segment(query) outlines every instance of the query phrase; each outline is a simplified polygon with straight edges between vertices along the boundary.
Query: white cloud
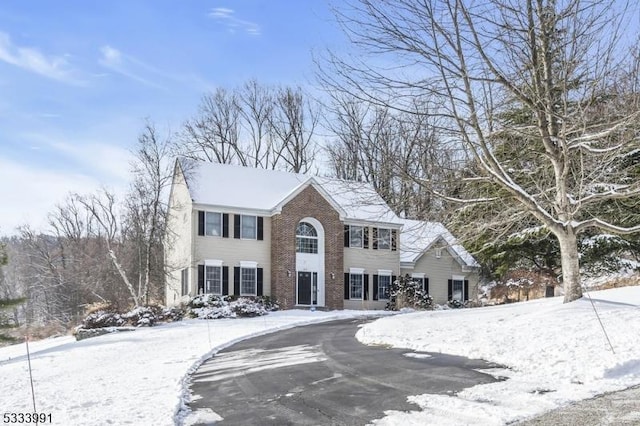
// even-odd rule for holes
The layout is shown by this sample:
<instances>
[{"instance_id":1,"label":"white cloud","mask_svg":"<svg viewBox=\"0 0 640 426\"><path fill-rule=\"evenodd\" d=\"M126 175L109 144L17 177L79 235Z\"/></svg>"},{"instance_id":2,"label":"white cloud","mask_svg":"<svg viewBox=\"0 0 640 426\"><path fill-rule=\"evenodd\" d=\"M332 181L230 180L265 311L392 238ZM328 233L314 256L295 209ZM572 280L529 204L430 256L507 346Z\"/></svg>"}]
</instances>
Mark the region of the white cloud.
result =
<instances>
[{"instance_id":1,"label":"white cloud","mask_svg":"<svg viewBox=\"0 0 640 426\"><path fill-rule=\"evenodd\" d=\"M49 140L48 145L59 152L63 154L80 166L85 171L89 170L93 171L92 175L106 183L121 183L126 182L129 177L130 165L133 159L132 154L127 150L118 146L104 143L97 142L79 143L73 144L66 142Z\"/></svg>"},{"instance_id":2,"label":"white cloud","mask_svg":"<svg viewBox=\"0 0 640 426\"><path fill-rule=\"evenodd\" d=\"M232 9L224 8L215 8L211 10L210 16L215 17L222 17L224 18L229 17L235 13Z\"/></svg>"},{"instance_id":3,"label":"white cloud","mask_svg":"<svg viewBox=\"0 0 640 426\"><path fill-rule=\"evenodd\" d=\"M19 162L0 157L0 235L14 233L17 226L28 224L38 230L44 231L47 226L47 216L57 204L62 202L70 192L85 194L94 192L100 188L106 188L115 192L120 200L127 191L130 177L130 166L134 156L126 149L115 145L97 142L72 143L53 139L48 135L28 134L22 136L32 145L30 151L40 158L47 155L56 159L49 164Z\"/></svg>"},{"instance_id":4,"label":"white cloud","mask_svg":"<svg viewBox=\"0 0 640 426\"><path fill-rule=\"evenodd\" d=\"M83 82L73 77L73 72L67 60L64 56L48 56L36 49L31 47L21 47L13 44L8 34L0 31L0 60L10 64L52 79L74 84L80 84Z\"/></svg>"},{"instance_id":5,"label":"white cloud","mask_svg":"<svg viewBox=\"0 0 640 426\"><path fill-rule=\"evenodd\" d=\"M111 70L128 78L148 86L160 89L165 89L163 86L142 75L150 72L157 75L164 75L161 71L129 55L124 54L119 50L109 45L105 45L100 49L101 55L98 61L102 66Z\"/></svg>"},{"instance_id":6,"label":"white cloud","mask_svg":"<svg viewBox=\"0 0 640 426\"><path fill-rule=\"evenodd\" d=\"M108 45L101 48L102 56L101 63L105 66L109 67L120 66L122 63L122 55L120 51Z\"/></svg>"},{"instance_id":7,"label":"white cloud","mask_svg":"<svg viewBox=\"0 0 640 426\"><path fill-rule=\"evenodd\" d=\"M257 23L237 18L234 10L227 8L219 7L221 8L215 8L210 11L209 16L222 23L226 26L229 32L234 33L237 31L241 31L254 36L259 36L261 33L261 28Z\"/></svg>"},{"instance_id":8,"label":"white cloud","mask_svg":"<svg viewBox=\"0 0 640 426\"><path fill-rule=\"evenodd\" d=\"M27 224L37 230L44 231L47 226L47 214L71 192L86 193L91 192L100 187L100 183L89 176L70 172L64 173L44 169L38 166L18 163L4 158L0 158L0 210L0 235L12 234L16 231L16 227Z\"/></svg>"}]
</instances>

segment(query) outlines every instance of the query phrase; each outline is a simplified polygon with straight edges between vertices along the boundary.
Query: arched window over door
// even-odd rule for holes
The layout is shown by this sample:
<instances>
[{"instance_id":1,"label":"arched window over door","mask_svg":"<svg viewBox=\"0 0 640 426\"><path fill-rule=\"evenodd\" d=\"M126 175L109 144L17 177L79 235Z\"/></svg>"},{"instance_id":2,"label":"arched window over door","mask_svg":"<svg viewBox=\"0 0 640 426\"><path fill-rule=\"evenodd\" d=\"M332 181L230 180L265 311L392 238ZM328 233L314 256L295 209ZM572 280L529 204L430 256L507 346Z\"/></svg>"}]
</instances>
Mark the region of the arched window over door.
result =
<instances>
[{"instance_id":1,"label":"arched window over door","mask_svg":"<svg viewBox=\"0 0 640 426\"><path fill-rule=\"evenodd\" d=\"M318 254L318 235L316 230L310 223L302 221L298 224L296 230L296 253L305 253Z\"/></svg>"}]
</instances>

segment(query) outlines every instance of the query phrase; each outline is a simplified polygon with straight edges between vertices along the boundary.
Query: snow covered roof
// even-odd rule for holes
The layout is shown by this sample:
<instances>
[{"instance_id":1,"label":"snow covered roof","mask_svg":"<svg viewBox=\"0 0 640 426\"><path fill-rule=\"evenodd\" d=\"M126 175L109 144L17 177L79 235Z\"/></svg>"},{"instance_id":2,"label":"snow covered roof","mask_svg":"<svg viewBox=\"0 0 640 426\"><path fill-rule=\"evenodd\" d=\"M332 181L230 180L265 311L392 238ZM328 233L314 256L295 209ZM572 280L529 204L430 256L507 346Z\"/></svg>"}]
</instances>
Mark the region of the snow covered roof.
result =
<instances>
[{"instance_id":1,"label":"snow covered roof","mask_svg":"<svg viewBox=\"0 0 640 426\"><path fill-rule=\"evenodd\" d=\"M473 257L440 222L429 222L405 219L401 219L404 225L400 237L400 258L401 262L415 262L437 241L441 239L445 241L451 254L466 266L475 267L480 266Z\"/></svg>"},{"instance_id":2,"label":"snow covered roof","mask_svg":"<svg viewBox=\"0 0 640 426\"><path fill-rule=\"evenodd\" d=\"M181 159L177 159L184 172L190 195L194 203L208 205L250 210L260 210L274 214L292 197L308 185L315 185L327 200L335 206L343 219L350 220L380 222L402 225L400 220L377 193L371 185L365 183L305 175L281 171Z\"/></svg>"}]
</instances>

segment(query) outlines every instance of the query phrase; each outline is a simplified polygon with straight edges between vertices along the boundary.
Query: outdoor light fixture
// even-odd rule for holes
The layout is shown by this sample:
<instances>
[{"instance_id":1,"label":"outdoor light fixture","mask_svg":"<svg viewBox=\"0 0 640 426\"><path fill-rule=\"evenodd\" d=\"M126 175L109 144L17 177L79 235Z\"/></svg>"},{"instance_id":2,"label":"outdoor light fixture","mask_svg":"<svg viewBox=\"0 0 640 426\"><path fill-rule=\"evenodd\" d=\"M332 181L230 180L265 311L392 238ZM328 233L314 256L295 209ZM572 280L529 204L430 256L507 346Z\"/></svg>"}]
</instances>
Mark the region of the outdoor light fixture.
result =
<instances>
[{"instance_id":1,"label":"outdoor light fixture","mask_svg":"<svg viewBox=\"0 0 640 426\"><path fill-rule=\"evenodd\" d=\"M288 269L287 272L287 277L291 277L291 270Z\"/></svg>"},{"instance_id":2,"label":"outdoor light fixture","mask_svg":"<svg viewBox=\"0 0 640 426\"><path fill-rule=\"evenodd\" d=\"M335 275L332 271L330 274L331 279L335 279Z\"/></svg>"}]
</instances>

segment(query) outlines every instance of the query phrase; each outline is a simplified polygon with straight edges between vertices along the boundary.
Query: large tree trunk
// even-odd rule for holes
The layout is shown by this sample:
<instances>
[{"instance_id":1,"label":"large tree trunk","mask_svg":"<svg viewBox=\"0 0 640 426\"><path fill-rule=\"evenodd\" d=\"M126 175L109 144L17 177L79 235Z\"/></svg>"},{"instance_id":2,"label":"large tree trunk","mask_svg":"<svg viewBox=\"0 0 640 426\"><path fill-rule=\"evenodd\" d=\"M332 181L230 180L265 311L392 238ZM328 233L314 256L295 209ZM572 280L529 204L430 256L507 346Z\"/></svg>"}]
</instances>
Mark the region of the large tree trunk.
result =
<instances>
[{"instance_id":1,"label":"large tree trunk","mask_svg":"<svg viewBox=\"0 0 640 426\"><path fill-rule=\"evenodd\" d=\"M561 233L556 234L559 241L560 248L562 272L564 292L564 303L572 302L582 297L582 290L580 281L579 260L579 255L576 234L571 228Z\"/></svg>"}]
</instances>

